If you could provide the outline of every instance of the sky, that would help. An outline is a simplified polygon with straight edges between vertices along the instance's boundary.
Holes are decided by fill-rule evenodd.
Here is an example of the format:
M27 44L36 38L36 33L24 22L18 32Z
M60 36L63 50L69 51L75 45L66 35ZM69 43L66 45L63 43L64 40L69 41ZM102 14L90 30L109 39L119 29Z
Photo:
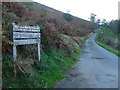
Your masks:
M114 19L114 20L117 19L118 19L118 4L119 0L33 0L36 2L40 3L49 7L51 7L55 9L63 12L67 12L67 10L71 11L69 13L74 16L76 16L83 19L88 20L89 20L90 14L93 13L97 15L96 18L98 18L102 20L103 19L107 19L105 20L110 21Z

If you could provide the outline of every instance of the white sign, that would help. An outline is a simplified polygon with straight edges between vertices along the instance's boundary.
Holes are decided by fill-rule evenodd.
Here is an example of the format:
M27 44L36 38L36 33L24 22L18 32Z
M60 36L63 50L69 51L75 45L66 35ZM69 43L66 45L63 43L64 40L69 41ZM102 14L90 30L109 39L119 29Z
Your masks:
M38 44L38 59L40 62L40 37L41 39L40 31L40 27L38 26L18 26L14 24L16 23L11 24L13 25L13 57L14 61L15 61L17 57L17 53L16 46L19 45L34 44Z

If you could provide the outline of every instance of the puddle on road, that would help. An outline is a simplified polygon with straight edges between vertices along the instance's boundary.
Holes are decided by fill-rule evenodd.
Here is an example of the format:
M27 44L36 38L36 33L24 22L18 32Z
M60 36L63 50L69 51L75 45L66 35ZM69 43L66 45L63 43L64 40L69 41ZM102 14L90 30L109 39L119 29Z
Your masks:
M97 59L104 59L106 58L98 57L92 57L90 58Z
M81 74L77 73L71 73L70 76L76 77Z
M110 74L106 74L107 78L108 76L111 77L116 77L116 75Z
M88 51L84 51L83 53L90 53Z

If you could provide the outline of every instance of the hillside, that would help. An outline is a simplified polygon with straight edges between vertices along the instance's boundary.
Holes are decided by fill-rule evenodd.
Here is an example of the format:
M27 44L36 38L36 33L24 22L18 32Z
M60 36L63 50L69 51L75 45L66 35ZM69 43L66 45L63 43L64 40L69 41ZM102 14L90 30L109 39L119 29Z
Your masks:
M37 3L33 3L35 4L33 5L39 13L40 11L41 13L41 8L43 10L44 8L47 12L48 10L48 16L47 14L46 18L56 20L54 21L59 22L56 24L60 23L59 24L58 26L61 32L63 31L63 32L67 32L68 34L68 30L69 29L70 32L71 30L72 34L71 35L75 34L76 35L77 35L81 36L79 35L83 36L91 32L95 27L95 25L89 21L84 20L80 18L73 16L71 16L72 20L68 21L64 18L64 14L66 13L63 13L54 9L48 7ZM66 29L65 28L62 27L66 27ZM78 34L75 33L77 32ZM67 26L68 28L67 30ZM68 16L69 18L69 15ZM63 30L64 28L64 31Z
M69 14L66 14L48 7L37 3L35 2L25 3L7 2L3 2L2 4L1 2L2 10L2 51L3 63L2 61L3 66L2 70L3 76L3 87L6 88L17 88L21 87L22 88L26 87L30 88L47 87L52 87L56 80L57 80L64 77L64 71L72 65L77 58L80 52L80 49L82 46L86 37L92 32L93 32L95 28L94 24L90 22L73 16ZM14 22L19 25L39 25L41 29L41 60L39 63L37 60L37 56L36 54L37 50L36 45L31 45L17 46L17 52L18 54L17 61L13 62L12 55L12 23Z

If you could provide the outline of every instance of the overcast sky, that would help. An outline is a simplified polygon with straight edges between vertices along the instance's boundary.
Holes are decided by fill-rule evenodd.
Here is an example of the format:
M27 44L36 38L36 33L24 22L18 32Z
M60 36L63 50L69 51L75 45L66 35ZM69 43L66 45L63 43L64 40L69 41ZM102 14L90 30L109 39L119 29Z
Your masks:
M63 12L67 12L65 11L70 10L70 14L71 14L78 17L88 20L88 17L89 19L91 13L93 13L97 15L97 17L95 18L105 19L108 21L112 20L113 19L118 19L118 4L119 0L33 0L37 2L53 8L59 10Z

